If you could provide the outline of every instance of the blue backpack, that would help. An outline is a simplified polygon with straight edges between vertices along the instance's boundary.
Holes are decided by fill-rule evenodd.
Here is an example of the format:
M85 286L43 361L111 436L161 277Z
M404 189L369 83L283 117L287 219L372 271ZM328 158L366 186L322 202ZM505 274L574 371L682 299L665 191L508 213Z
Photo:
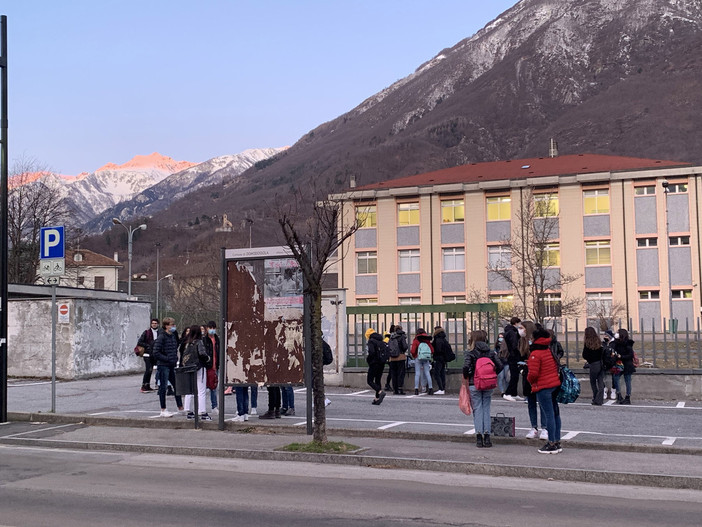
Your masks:
M429 360L432 358L432 354L431 347L425 342L421 342L418 347L417 354L417 358L421 360Z
M579 396L581 388L580 383L573 372L567 366L559 366L559 375L561 379L561 386L556 399L558 403L567 404L575 402Z

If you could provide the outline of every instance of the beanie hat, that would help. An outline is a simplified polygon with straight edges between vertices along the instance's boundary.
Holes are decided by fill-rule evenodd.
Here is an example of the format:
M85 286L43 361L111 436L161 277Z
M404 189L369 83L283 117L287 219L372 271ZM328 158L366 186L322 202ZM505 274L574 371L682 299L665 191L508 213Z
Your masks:
M365 337L367 341L368 340L372 334L376 332L373 328L368 328L365 333Z

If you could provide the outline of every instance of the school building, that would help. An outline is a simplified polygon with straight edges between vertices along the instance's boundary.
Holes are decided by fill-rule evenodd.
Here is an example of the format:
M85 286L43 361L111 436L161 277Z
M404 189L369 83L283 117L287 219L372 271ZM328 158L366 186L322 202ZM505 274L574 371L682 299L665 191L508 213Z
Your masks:
M584 154L470 164L359 187L329 197L342 203L342 229L357 221L359 228L343 247L343 257L338 264L339 287L347 289L347 305L447 304L480 300L500 303L502 313L522 314L513 286L498 270L515 266L509 246L529 205L537 215L532 221L550 221L554 228L550 231L546 257L550 272L577 277L562 290L549 290L543 299L549 315L558 318L562 296L582 299L582 309L576 317L581 328L595 319L604 306L614 310L619 318L633 321L634 330L644 318L644 326L660 328L664 319L676 318L684 330L686 318L692 330L700 313L701 254L700 215L701 167L681 162L602 155Z

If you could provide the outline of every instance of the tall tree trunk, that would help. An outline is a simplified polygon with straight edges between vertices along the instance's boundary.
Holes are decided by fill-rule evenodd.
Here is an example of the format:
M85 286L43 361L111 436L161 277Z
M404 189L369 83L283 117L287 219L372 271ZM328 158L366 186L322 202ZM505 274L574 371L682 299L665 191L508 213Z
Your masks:
M313 441L322 443L327 442L325 409L325 394L323 364L322 329L322 313L321 309L322 293L321 285L317 284L309 284L308 289L310 297L311 312L310 325L312 348L311 352L312 370L312 384L314 407L314 414Z

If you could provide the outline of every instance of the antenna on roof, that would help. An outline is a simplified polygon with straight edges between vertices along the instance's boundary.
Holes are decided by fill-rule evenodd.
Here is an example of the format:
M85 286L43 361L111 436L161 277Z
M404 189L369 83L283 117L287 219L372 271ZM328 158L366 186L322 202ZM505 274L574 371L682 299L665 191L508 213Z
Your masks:
M558 157L558 144L555 140L554 138L550 138L549 155L550 158L553 158Z

